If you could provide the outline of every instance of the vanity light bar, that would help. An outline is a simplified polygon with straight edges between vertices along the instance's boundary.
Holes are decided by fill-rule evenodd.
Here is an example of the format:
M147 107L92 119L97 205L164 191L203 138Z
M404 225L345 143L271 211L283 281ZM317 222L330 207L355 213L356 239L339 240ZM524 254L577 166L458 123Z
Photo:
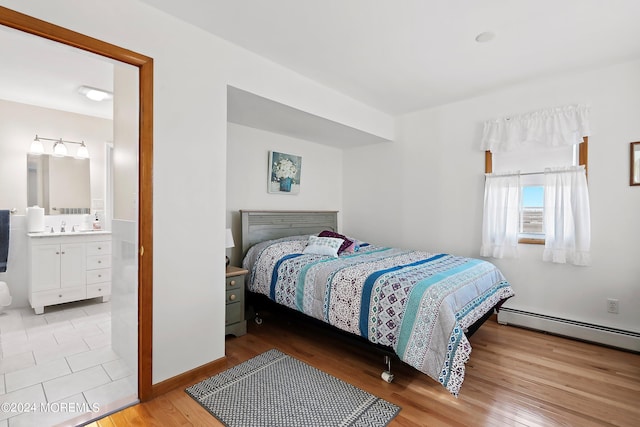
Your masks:
M30 153L35 154L44 154L44 148L42 142L42 140L54 142L53 152L54 150L54 156L63 156L67 155L67 149L64 143L72 144L76 144L80 145L75 157L81 159L89 159L89 153L84 141L79 142L75 141L65 140L61 138L56 139L43 137L39 137L37 133L31 145Z

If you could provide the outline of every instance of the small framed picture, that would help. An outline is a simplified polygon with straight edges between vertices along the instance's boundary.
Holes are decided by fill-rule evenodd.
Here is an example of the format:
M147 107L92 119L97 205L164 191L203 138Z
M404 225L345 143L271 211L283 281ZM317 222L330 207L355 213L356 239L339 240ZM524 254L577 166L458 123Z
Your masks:
M300 190L300 183L302 159L300 156L273 151L269 151L269 165L268 188L268 193L291 194L298 194Z

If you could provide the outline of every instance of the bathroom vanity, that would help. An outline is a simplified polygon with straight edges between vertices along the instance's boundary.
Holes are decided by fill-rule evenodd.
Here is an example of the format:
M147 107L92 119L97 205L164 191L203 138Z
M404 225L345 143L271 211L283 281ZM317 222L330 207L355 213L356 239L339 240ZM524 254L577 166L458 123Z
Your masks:
M46 232L36 233L28 233L28 296L30 304L37 314L42 314L47 306L74 301L101 297L103 302L109 301L111 293L111 233L106 231L87 231L85 232L51 233Z

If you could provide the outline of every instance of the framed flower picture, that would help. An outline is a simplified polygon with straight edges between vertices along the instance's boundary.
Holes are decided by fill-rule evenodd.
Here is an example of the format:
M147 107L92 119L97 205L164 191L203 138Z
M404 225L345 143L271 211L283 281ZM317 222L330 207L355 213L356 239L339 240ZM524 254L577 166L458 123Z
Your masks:
M291 194L297 194L300 190L300 182L302 158L299 156L272 151L269 151L269 166L268 189L268 193Z

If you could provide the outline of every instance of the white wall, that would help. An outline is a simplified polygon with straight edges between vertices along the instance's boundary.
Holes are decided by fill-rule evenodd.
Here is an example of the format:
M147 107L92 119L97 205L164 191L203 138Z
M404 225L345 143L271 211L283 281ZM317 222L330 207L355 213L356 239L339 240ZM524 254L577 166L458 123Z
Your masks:
M99 1L54 0L43 2L25 2L18 0L0 0L0 4L36 17L154 58L154 222L153 383L159 382L224 356L224 263L210 262L224 257L226 214L226 170L227 148L226 97L228 84L320 116L387 138L393 138L393 119L388 116L275 64L136 1L125 0Z
M229 123L227 127L228 134L227 157L227 226L232 228L236 247L228 252L233 265L241 266L241 224L239 210L263 209L274 210L333 210L342 211L342 150L332 147L235 124ZM268 151L276 151L302 156L301 187L299 194L267 193L268 167Z
M343 231L376 242L477 257L479 253L482 219L484 155L478 148L484 120L566 104L585 103L591 105L591 123L592 135L589 139L589 179L592 221L592 267L581 267L543 263L541 259L543 247L539 245L519 245L520 258L516 260L494 260L514 287L516 294L506 305L513 308L632 331L640 332L640 264L638 260L638 237L640 233L640 188L629 186L629 143L640 139L640 61L558 77L512 87L498 92L433 109L416 112L399 118L397 143L349 150L345 154ZM621 314L606 313L606 298L619 298ZM361 170L375 170L376 180Z

